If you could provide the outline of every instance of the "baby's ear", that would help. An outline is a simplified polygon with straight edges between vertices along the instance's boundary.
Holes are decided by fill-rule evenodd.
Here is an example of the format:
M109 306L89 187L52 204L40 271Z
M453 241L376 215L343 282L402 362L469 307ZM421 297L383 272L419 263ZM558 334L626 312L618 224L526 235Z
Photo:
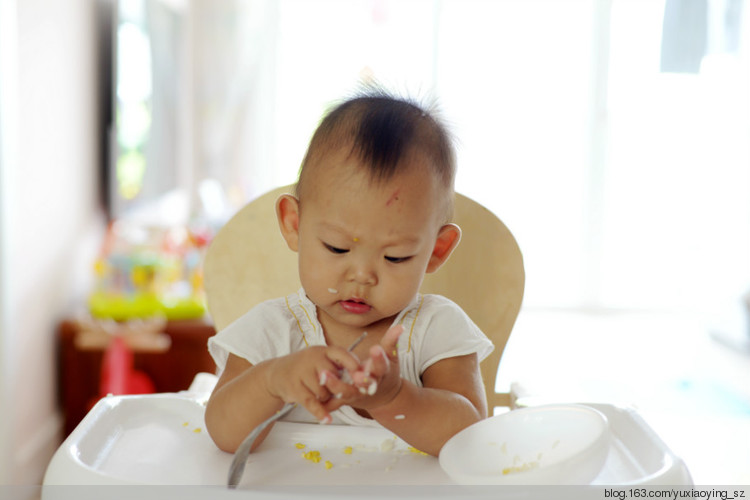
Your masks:
M276 204L276 212L279 225L282 234L289 248L295 252L298 250L299 232L299 201L293 196L288 194L284 194L277 199Z
M437 271L447 260L460 241L461 237L461 229L455 224L450 223L443 226L439 230L435 245L426 270L427 274Z

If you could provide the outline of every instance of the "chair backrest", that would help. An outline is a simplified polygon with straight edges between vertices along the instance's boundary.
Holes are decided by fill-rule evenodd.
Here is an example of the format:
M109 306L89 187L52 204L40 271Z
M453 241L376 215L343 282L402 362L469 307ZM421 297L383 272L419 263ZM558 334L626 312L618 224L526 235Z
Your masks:
M508 340L522 302L525 279L522 255L514 237L507 228L494 214L478 203L457 193L454 220L462 229L462 240L448 261L435 273L426 275L421 292L444 295L459 304L495 345L495 351L480 364L490 411L497 406L512 405L509 394L495 392L495 383L500 359ZM209 248L204 263L205 286L207 306L217 329L222 329L255 305L267 299L284 296L300 288L296 254L288 249L280 233L275 213L275 201L281 194L292 192L293 186L285 186L269 192L252 201L239 210L216 235Z

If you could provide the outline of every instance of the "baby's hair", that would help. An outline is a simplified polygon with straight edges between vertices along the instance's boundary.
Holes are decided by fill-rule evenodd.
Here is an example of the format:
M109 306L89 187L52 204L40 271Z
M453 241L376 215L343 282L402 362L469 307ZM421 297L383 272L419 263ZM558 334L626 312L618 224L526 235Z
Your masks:
M355 155L368 170L374 181L387 181L395 175L409 155L418 154L428 157L430 167L443 184L452 191L455 174L455 156L452 139L448 131L434 113L411 99L396 97L379 87L369 87L334 107L323 119L313 135L301 167L297 191L299 197L309 165L342 148L350 148L350 154Z

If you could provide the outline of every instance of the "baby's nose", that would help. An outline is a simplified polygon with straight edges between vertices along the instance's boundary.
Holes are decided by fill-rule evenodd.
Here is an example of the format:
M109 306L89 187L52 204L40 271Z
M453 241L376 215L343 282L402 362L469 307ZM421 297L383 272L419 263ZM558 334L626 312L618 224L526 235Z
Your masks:
M377 284L377 274L375 270L375 266L365 260L354 263L350 272L350 279L359 284L371 286Z

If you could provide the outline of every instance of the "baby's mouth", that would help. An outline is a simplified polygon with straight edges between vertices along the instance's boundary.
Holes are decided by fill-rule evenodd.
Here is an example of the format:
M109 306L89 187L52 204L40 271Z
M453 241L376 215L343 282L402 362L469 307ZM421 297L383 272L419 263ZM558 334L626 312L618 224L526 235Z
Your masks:
M358 299L349 299L340 301L339 303L345 311L355 314L363 314L368 312L371 310L371 306L367 304L363 301Z

